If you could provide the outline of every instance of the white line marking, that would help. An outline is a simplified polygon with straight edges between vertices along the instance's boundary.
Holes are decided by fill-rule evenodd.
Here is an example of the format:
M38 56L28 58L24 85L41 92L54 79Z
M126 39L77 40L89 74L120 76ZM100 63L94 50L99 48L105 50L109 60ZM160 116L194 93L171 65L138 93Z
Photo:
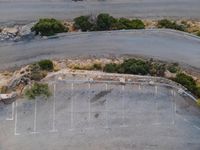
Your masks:
M16 100L15 103L15 109L16 107L15 114L15 122L14 131L14 135L19 135L21 134L17 133L17 110L18 104Z
M139 89L140 90L141 90L141 86L140 83L138 87Z
M156 122L153 124L157 125L160 124L159 121L159 116L158 105L158 101L159 100L155 99L155 103L156 111Z
M108 99L106 99L105 104L105 108L106 122L106 127L104 128L109 128L108 125L109 124L108 121L108 112L107 103ZM107 92L108 89L108 84L106 82L105 86Z
M172 125L176 124L175 123L175 112L176 114L175 105L175 100L176 99L172 98Z
M52 129L50 132L57 132L57 130L55 128L55 121L56 120L55 116L56 118L55 113L56 109L55 111L56 107L55 109L56 97L56 84L54 84L53 88L54 86L54 91L53 104L53 116Z
M74 111L73 107L74 103L73 105L74 101L74 96L73 98L74 94L74 83L72 83L71 86L71 130L73 130L74 124L74 117L73 119L74 115L73 117L74 113L73 115Z
M88 117L88 122L90 122L91 118L91 106L90 102L91 94L90 96L91 92L91 84L89 82L88 87L89 92L88 99L88 110L89 108Z
M155 95L159 94L158 93L158 88L159 87L155 86Z
M12 104L12 109L11 118L7 118L6 120L10 121L14 120L14 101Z
M35 99L34 113L34 123L33 132L31 132L31 134L35 134L39 132L36 132L37 128L37 99Z
M123 84L121 87L122 92L121 90L122 94L121 92L122 96L122 108L123 106L122 111L122 122L123 122L121 126L122 127L127 127L127 125L125 125L125 98L123 97L125 97L124 93L125 89L125 87Z

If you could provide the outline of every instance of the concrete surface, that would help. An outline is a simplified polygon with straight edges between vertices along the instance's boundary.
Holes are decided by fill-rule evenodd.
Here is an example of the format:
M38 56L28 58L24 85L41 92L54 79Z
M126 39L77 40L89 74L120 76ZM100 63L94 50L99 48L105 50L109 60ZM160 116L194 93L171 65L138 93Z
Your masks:
M6 107L0 107L0 150L19 150L23 149L32 150L38 149L47 150L64 150L68 149L73 150L107 150L105 149L114 150L119 149L128 150L132 149L137 150L198 150L200 149L200 111L191 100L178 94L176 90L160 86L155 86L135 84L129 84L123 85L116 83L107 84L103 82L95 83L79 82L57 81L55 86L51 85L53 96L47 100L39 98L35 101L22 99ZM76 77L71 76L66 79L75 79ZM81 78L84 79L84 76L80 76Z
M173 31L169 30L132 30L128 31L120 31L100 32L78 33L68 33L62 36L61 35L47 40L43 39L37 39L29 41L27 40L19 42L14 42L0 43L0 69L8 69L8 68L25 64L42 59L47 58L63 58L86 57L90 56L105 57L111 56L130 55L139 55L151 57L159 59L164 60L182 63L193 66L193 67L200 68L200 39L194 37L187 34Z
M83 0L83 2L72 2L72 0L0 0L0 23L9 23L24 22L36 20L42 17L54 17L62 19L72 19L77 16L81 14L97 14L103 12L109 13L117 17L131 17L154 18L171 17L178 18L182 17L187 18L195 18L200 19L200 0Z

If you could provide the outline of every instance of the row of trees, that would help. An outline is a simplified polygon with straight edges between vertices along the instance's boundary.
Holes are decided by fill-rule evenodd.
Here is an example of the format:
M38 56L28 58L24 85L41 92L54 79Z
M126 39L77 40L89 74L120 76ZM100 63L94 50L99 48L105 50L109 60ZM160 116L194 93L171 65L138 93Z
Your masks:
M141 20L137 19L132 20L124 18L122 18L118 19L113 17L108 14L99 14L96 18L92 18L92 16L81 16L74 19L74 27L77 29L79 29L84 32L87 31L100 31L113 30L130 29L144 29L145 27L144 23Z
M74 19L74 25L73 25L75 29L78 29L84 32L87 31L100 31L115 30L119 30L126 29L124 30L131 29L144 29L145 27L143 21L138 19L116 18L108 14L104 13L101 13L103 14L99 14L97 17L89 16L81 16ZM39 34L43 36L49 36L54 35L57 33L68 32L69 29L65 26L59 21L60 20L44 18L46 19L41 19L33 26L31 30L35 32L36 35ZM184 25L178 24L174 21L166 20L168 19L164 19L159 21L158 22L157 27L160 28L168 28L182 31L186 31L186 29Z

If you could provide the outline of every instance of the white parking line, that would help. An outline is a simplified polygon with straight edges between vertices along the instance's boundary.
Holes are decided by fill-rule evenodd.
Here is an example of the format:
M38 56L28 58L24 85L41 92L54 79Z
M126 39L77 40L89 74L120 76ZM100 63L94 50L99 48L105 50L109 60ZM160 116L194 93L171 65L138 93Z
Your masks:
M127 127L127 125L125 123L125 97L124 93L125 89L125 85L122 85L121 87L122 101L122 108L123 106L122 111L122 119L123 125L122 123L121 127Z
M17 121L18 123L17 116L17 110L18 104L16 100L15 102L15 109L16 107L15 112L15 122L14 131L14 135L19 135L21 134L17 133Z
M156 122L152 124L156 125L160 125L159 119L159 115L158 112L159 114L158 107L158 99L155 99L155 103L156 111L156 117L155 115L156 119Z
M35 99L34 113L34 123L33 132L31 132L31 134L35 134L39 132L35 131L37 130L37 99Z
M89 83L88 86L88 93L89 91L88 96L88 118L89 128L91 128L90 124L91 118L91 105L90 101L91 95L90 96L91 92L91 83Z
M73 107L74 103L73 105L74 101L74 83L72 83L71 86L71 129L69 130L73 130L74 126L74 107L73 109L74 105Z
M11 118L6 118L6 120L10 121L14 120L14 103L13 101L12 106Z
M138 89L141 90L141 85L139 83Z
M158 86L155 86L155 95L159 94L158 93Z
M106 99L105 104L105 108L106 122L106 127L104 128L109 128L108 123L109 125L108 120L108 112L107 103L108 99ZM108 84L106 82L105 86L106 92L108 89Z
M54 84L53 87L54 91L53 89L54 92L53 97L53 117L52 126L52 130L49 132L57 132L57 130L55 128L55 122L56 118L55 113L56 109L55 111L56 107L55 109L56 101L56 84Z

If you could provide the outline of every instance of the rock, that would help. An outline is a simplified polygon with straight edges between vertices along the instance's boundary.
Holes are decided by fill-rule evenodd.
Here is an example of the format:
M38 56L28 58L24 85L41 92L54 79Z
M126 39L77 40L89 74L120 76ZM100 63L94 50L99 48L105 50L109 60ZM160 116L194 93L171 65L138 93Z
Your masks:
M6 34L9 35L7 34L14 35L16 36L19 32L19 31L18 27L9 28L7 27L3 29L2 32L4 34Z

